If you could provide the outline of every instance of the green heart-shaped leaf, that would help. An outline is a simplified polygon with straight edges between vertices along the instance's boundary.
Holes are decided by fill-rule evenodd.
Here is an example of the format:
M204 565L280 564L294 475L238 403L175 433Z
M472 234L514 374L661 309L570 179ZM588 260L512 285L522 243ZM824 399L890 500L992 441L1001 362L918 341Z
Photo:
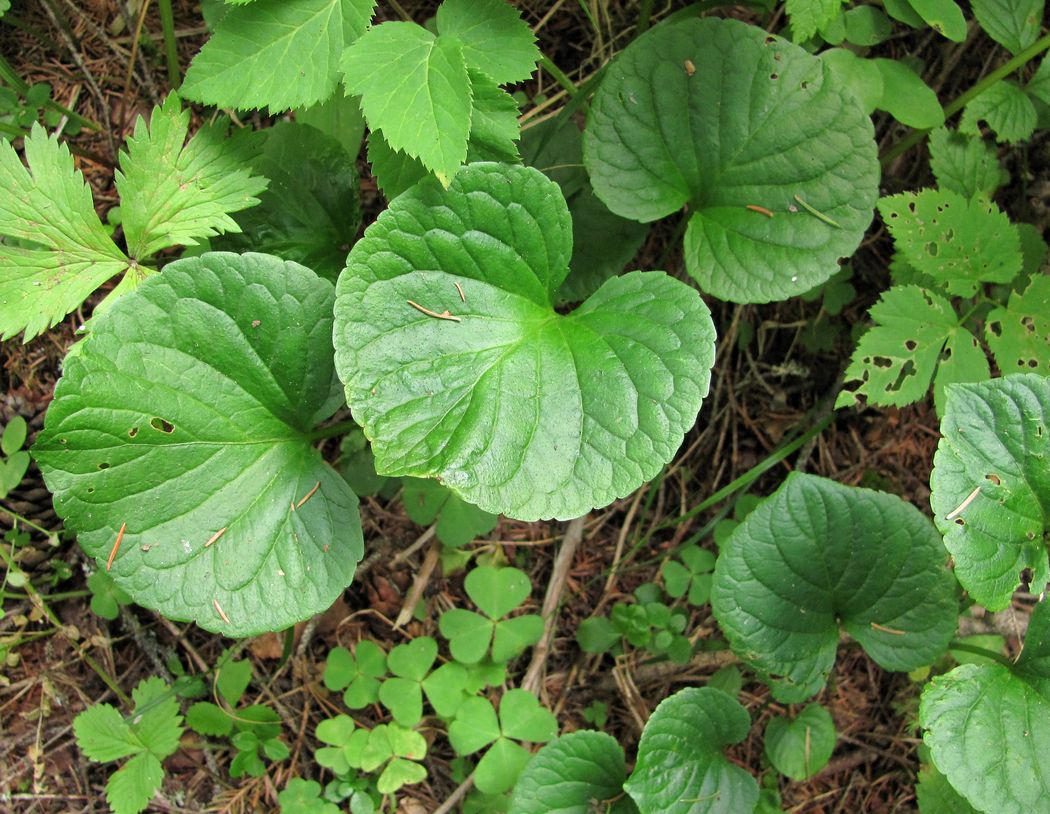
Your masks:
M505 693L500 702L499 716L502 733L506 736L517 740L542 743L550 740L557 735L557 720L551 712L542 706L536 697L524 689L513 689Z
M402 726L411 727L417 725L422 718L422 690L419 682L397 677L386 679L379 687L378 696L379 700L390 712L394 720Z
M501 794L511 789L533 755L521 745L501 736L487 751L478 763L475 772L475 784L479 790L487 794Z
M441 615L439 622L439 627L442 634L449 639L449 646L453 657L460 663L469 665L481 661L488 651L494 631L494 623L477 613L463 609L452 608Z
M662 273L634 272L608 281L576 311L564 316L553 311L552 301L569 268L571 223L558 187L534 169L493 164L476 164L461 168L449 190L428 179L395 199L355 246L339 281L336 309L337 365L355 416L370 437L378 471L393 475L435 476L470 503L520 519L575 517L633 491L671 459L694 420L709 383L714 331L709 312L695 291Z
M430 669L437 656L438 650L437 642L433 638L426 636L420 636L413 639L408 643L394 647L387 657L387 665L391 673L397 676L417 682L422 681Z
M1050 472L1046 464L1050 450L1050 378L1035 374L1021 374L974 384L951 385L931 477L931 502L936 522L955 561L955 575L974 600L994 611L1006 608L1025 568L1032 569L1028 581L1037 594L1050 580L1046 535L1050 527Z
M637 763L624 788L635 801L643 814L745 814L753 810L758 800L758 787L753 777L728 761L722 751L725 747L743 740L750 729L750 718L746 710L735 700L721 691L707 687L682 690L663 701L652 714L639 741Z
M828 710L818 704L810 704L793 720L780 716L772 717L767 724L764 736L765 751L770 761L779 772L794 780L801 781L813 776L825 766L830 758L836 742L836 734L834 722Z
M422 683L422 687L431 705L436 713L443 717L449 718L455 715L462 703L470 696L466 690L468 679L467 669L461 664L453 661L445 664L433 671Z
M966 664L932 680L925 689L920 704L920 721L926 729L924 740L930 748L935 765L976 810L1002 814L1027 814L1045 809L1050 796L1050 765L1040 757L1050 751L1050 606L1043 600L1033 610L1022 652L1015 664Z
M930 663L944 653L958 622L954 580L945 566L945 553L939 536L926 517L894 495L841 485L817 476L793 473L774 494L752 511L724 545L717 562L711 600L713 612L735 653L757 670L777 679L772 689L779 700L795 703L806 699L822 687L834 663L841 625L883 668L905 672Z
M421 782L427 777L427 769L419 763L401 758L393 758L385 768L378 779L376 787L380 794L393 794L403 786Z
M363 547L356 497L314 448L309 432L341 404L331 360L332 285L301 266L264 255L215 253L173 263L92 320L92 334L69 355L35 452L58 512L77 533L83 550L105 565L124 529L110 573L137 603L176 619L192 619L206 629L240 637L283 628L328 608L350 581Z
M647 223L689 206L690 214L685 239L686 268L705 292L737 302L765 302L803 293L837 273L839 259L853 254L871 220L880 175L871 122L842 80L819 59L777 37L737 21L708 18L658 26L629 45L611 65L596 94L585 133L585 160L596 194L617 214Z
M504 620L496 624L493 637L492 652L492 660L498 662L506 662L518 656L527 648L537 643L542 636L544 627L542 617L531 614Z
M498 717L491 703L485 697L473 697L462 703L457 712L455 719L450 725L448 730L449 740L457 754L463 756L472 754L492 742L500 736L500 726Z
M494 621L501 619L524 602L530 595L532 586L529 577L519 569L513 568L477 567L467 575L464 585L468 595L483 613Z

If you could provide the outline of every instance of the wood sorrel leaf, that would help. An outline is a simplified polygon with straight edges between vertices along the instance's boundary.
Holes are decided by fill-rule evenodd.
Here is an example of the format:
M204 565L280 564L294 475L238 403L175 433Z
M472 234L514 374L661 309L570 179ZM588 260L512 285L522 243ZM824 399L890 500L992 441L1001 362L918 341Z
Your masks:
M610 68L595 97L585 135L585 161L597 195L617 214L648 223L688 206L690 215L685 240L686 267L705 292L737 302L766 302L806 292L838 271L838 260L853 253L871 220L879 176L872 124L842 80L820 60L786 41L736 21L708 18L658 26L626 48Z
M332 365L331 331L332 286L305 268L264 255L215 253L173 263L94 320L92 334L69 355L35 453L59 513L78 534L81 546L103 566L112 557L110 575L138 603L177 619L192 619L205 628L238 637L282 628L327 608L350 581L363 547L356 498L314 448L307 434L342 403ZM123 528L120 548L112 553Z
M976 601L994 611L1006 608L1025 568L1031 571L1026 580L1038 594L1050 580L1046 537L1050 507L1050 475L1046 464L1050 443L1050 379L1038 374L1024 374L948 388L947 407L941 426L942 437L936 452L931 480L931 503L936 523L954 560L957 579Z
M821 689L834 663L840 626L861 644L871 658L888 670L907 671L930 663L944 652L958 620L954 580L945 566L944 548L933 526L914 508L893 495L842 485L816 476L793 473L775 493L749 514L724 545L717 562L712 593L712 609L734 651L757 670L772 678L775 697L790 704L802 701Z
M337 287L335 344L337 364L353 412L372 442L378 472L439 479L470 503L520 519L575 517L633 491L672 458L707 392L715 334L709 311L694 290L660 272L635 272L608 281L580 307L566 316L556 313L551 304L569 268L571 223L558 187L534 169L482 163L462 168L448 191L429 178L394 200L353 249Z

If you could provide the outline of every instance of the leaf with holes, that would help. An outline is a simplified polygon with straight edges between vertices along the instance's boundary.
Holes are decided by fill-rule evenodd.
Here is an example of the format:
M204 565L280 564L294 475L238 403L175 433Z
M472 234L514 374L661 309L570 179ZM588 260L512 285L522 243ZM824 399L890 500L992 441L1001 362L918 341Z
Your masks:
M1038 112L1030 97L1018 86L1008 80L1000 80L967 104L960 119L959 132L980 136L980 122L985 121L1000 143L1018 143L1031 137L1038 123Z
M879 200L879 209L893 237L896 251L905 262L943 285L949 294L966 297L973 296L981 282L1009 283L1022 268L1020 238L1016 228L994 203L982 198L967 199L957 193L946 190L925 189L917 193L907 192Z
M307 269L265 255L216 253L173 263L94 320L92 335L69 355L35 453L58 512L77 533L81 546L103 566L111 559L110 575L138 604L234 637L281 629L326 609L349 583L363 547L356 497L313 447L310 432L342 403L332 365L331 324L332 286Z
M558 187L533 168L479 163L463 168L448 191L429 178L395 199L354 247L336 290L336 359L352 411L371 439L378 472L436 478L469 503L520 519L575 517L633 491L671 459L694 420L709 383L714 331L709 312L695 291L664 274L636 272L610 280L573 313L555 313L552 302L568 270L571 224Z
M983 380L989 377L988 363L975 337L961 325L958 316L947 299L925 289L910 285L891 287L868 312L875 323L860 339L845 374L845 385L836 402L836 407L868 402L886 406L901 406L923 399L933 382L939 408L942 403L944 383L962 380Z
M1024 569L1031 569L1027 580L1035 593L1041 592L1050 579L1046 537L1050 512L1050 472L1044 463L1050 450L1050 378L1036 374L1021 374L975 384L952 386L948 391L947 409L941 424L942 437L936 452L931 480L931 504L936 522L955 561L955 575L974 600L994 611L1007 607Z
M967 664L932 679L923 692L919 709L920 724L925 727L924 740L930 749L934 763L952 785L976 810L1004 814L1023 814L1045 810L1050 794L1050 767L1038 757L1050 749L1050 617L1050 608L1044 600L1034 607L1022 651L1015 663Z
M746 738L750 725L749 713L734 699L719 690L705 687L682 690L661 702L647 722L638 746L638 758L633 772L624 787L643 814L742 814L752 811L758 801L758 784L746 771L727 761L723 749Z
M1006 306L997 308L990 312L986 321L986 339L1000 369L1005 374L1020 372L1031 372L1050 373L1050 276L1038 273L1023 292L1012 291Z
M939 536L926 517L894 495L841 485L817 476L792 473L778 490L747 516L723 547L717 563L711 601L713 612L735 653L771 681L775 697L790 704L806 700L823 686L835 661L840 627L853 637L876 663L888 670L908 671L931 663L944 652L957 624L955 582L945 566L945 553Z
M981 139L942 127L931 132L929 138L930 164L939 188L957 193L967 199L979 194L989 199L998 188L1009 181L1009 176L1000 165L995 151L992 146Z
M840 77L820 60L795 45L734 20L708 18L658 26L629 45L610 66L596 94L585 132L585 161L596 193L614 213L647 223L689 207L684 251L687 269L706 293L737 302L769 302L805 292L837 272L839 259L853 254L871 220L879 176L871 122Z

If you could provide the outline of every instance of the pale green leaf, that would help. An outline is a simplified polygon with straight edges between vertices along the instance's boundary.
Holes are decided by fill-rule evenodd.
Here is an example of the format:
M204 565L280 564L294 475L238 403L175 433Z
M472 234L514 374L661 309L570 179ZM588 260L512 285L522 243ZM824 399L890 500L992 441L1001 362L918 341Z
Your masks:
M471 88L461 45L455 38L438 38L417 24L405 22L387 22L369 30L344 52L341 64L348 90L361 96L361 105L371 129L380 130L389 146L418 159L447 184L466 158L472 106Z
M516 568L477 567L468 574L464 583L467 593L481 611L494 620L501 619L525 601L531 593L532 586L528 575Z
M468 65L486 74L498 85L515 83L530 77L540 56L531 28L521 18L518 10L503 0L445 0L438 9L436 17L437 30L442 37L454 37L462 43L463 55Z
M146 808L155 791L160 788L164 775L162 765L156 757L148 753L143 753L135 756L109 777L106 787L106 799L115 814L137 814Z
M178 699L173 691L162 678L154 676L140 682L132 692L132 696L135 706L130 721L130 725L142 743L158 760L162 760L177 751L183 728Z
M944 776L933 765L927 765L920 769L915 790L916 798L920 814L979 814L952 787Z
M682 690L666 699L654 711L644 729L638 747L637 763L624 788L634 800L642 814L749 814L758 802L758 785L749 773L728 761L723 752L724 748L741 741L747 736L750 725L749 713L734 699L719 690L705 687Z
M633 42L612 63L595 96L584 138L585 160L596 193L615 214L646 222L675 213L687 205L690 214L685 239L686 268L705 292L737 302L765 302L803 293L836 273L840 259L853 253L871 219L879 175L871 122L845 83L825 63L794 45L739 21L708 18L658 26Z
M9 192L0 197L0 235L26 243L17 245L0 244L0 339L6 340L23 330L25 342L60 321L102 283L126 269L129 261L107 235L94 209L91 191L75 168L67 147L54 136L48 137L43 128L35 124L23 143L28 170L8 141L0 140L0 186Z
M531 758L531 754L523 746L504 737L499 737L477 764L474 775L475 784L479 790L487 794L500 794L509 790L513 787L518 777Z
M952 191L966 198L979 194L989 199L998 188L1008 182L1009 176L1000 164L994 147L979 138L940 127L929 134L930 165L940 189Z
M931 751L933 762L954 788L977 810L999 814L1027 814L1045 810L1050 794L1050 767L1043 758L1050 746L1050 616L1045 600L1034 607L1023 649L1015 664L1008 667L1003 664L963 665L944 675L933 678L924 691L920 705L920 720L925 729L924 740Z
M162 105L153 109L148 126L140 115L120 157L120 168L115 175L115 182L121 197L122 224L131 256L140 261L164 248L179 245L196 245L200 240L228 231L241 231L230 214L260 203L256 196L267 187L267 178L252 175L250 163L256 151L250 131L237 131L231 139L227 137L228 123L222 122L205 126L187 141L190 115L173 92Z
M427 769L419 763L401 758L394 758L387 765L377 780L376 790L381 794L393 794L404 786L421 782L427 778Z
M557 719L551 712L542 706L535 696L523 689L513 689L504 693L500 701L499 716L502 734L516 740L538 743L544 743L556 737L558 729Z
M94 704L77 715L73 723L77 744L86 757L96 762L107 762L142 752L146 749L131 730L118 710L109 704Z
M363 549L356 500L343 479L323 461L307 434L342 403L332 367L331 325L332 287L307 269L266 256L216 253L173 263L96 320L91 337L69 356L35 452L59 513L78 534L83 549L104 565L123 525L125 532L110 574L138 603L177 619L193 619L207 629L239 636L280 629L327 608L349 582Z
M957 193L946 190L924 189L917 193L907 192L881 199L878 207L894 240L896 251L906 263L945 286L950 294L969 297L976 292L979 284L984 282L1009 283L1022 269L1022 259L1019 234L1008 218L994 203L982 198L967 199Z
M256 0L249 5L232 8L216 23L214 33L190 65L180 90L188 98L218 107L245 109L267 107L272 111L308 106L327 99L337 89L339 61L344 49L365 31L371 19L376 0Z
M983 30L993 39L1012 53L1017 54L1035 42L1039 35L1044 12L1044 0L971 0L971 7L974 15Z
M954 0L908 0L909 4L930 27L952 41L962 42L966 39L967 31L966 21L961 9Z
M591 814L594 810L592 801L612 801L621 796L626 774L623 750L615 739L601 732L591 731L576 731L560 737L544 747L532 758L520 776L514 788L509 810L509 814Z
M713 353L713 329L708 310L695 291L663 274L637 272L608 281L575 312L558 316L551 303L568 270L570 222L556 185L531 168L477 163L461 170L449 191L428 179L396 199L354 247L338 285L336 355L350 405L371 439L378 471L392 475L435 476L464 499L488 511L525 519L577 516L636 489L675 454L706 393Z
M883 99L884 89L882 74L874 60L862 59L846 48L832 48L822 52L819 56L849 89L855 96L866 113L871 114Z
M791 25L792 36L795 41L799 42L809 39L832 20L840 11L842 4L842 0L786 0L785 9Z
M872 60L883 78L883 95L876 107L888 112L899 122L908 126L920 129L936 128L944 123L944 112L935 92L929 87L915 71L900 61L882 58Z
M516 143L520 134L518 119L519 107L512 96L500 88L487 75L470 68L469 72L472 100L472 111L468 150L479 160L500 160L516 164L520 159ZM502 4L503 0L493 0Z
M10 456L19 451L25 442L27 435L28 428L26 420L20 415L15 415L3 429L0 435L0 451L6 456Z
M1034 132L1038 121L1038 113L1031 99L1019 86L1008 80L1000 80L967 104L960 119L959 132L980 135L980 122L984 120L995 135L998 143L1016 143L1029 139Z
M941 423L942 437L936 452L931 480L931 504L936 522L955 561L955 575L975 601L994 611L1007 607L1024 569L1031 569L1029 581L1035 594L1041 592L1050 579L1046 542L1047 517L1050 512L1050 472L1044 463L1050 444L1050 379L1038 374L1020 374L976 384L955 385L948 390L947 408Z
M1023 292L1012 291L1006 307L999 307L990 312L986 321L986 340L1003 375L1024 372L1050 373L1050 276L1039 274L1032 278L1031 282Z
M833 752L836 740L836 732L834 722L828 710L819 704L809 704L793 719L777 715L768 721L763 737L765 752L773 766L782 774L796 781L801 781L813 776L827 764Z
M954 580L947 568L941 539L926 517L894 495L843 485L812 475L792 473L777 491L746 517L723 547L717 563L712 594L712 610L735 653L759 672L774 678L774 695L784 702L803 702L824 685L834 663L841 627L857 641L874 661L887 670L908 671L932 662L944 652L958 622Z
M933 382L935 407L938 415L943 416L946 406L946 389L948 385L956 383L968 383L984 381L990 378L990 368L987 355L976 337L966 329L960 328L950 333L941 352Z

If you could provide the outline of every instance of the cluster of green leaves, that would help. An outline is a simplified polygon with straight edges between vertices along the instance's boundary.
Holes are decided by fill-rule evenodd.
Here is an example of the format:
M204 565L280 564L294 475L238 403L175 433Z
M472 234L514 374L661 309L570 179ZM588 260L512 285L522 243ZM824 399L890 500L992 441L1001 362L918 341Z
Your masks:
M665 657L674 662L683 664L689 661L693 652L692 644L683 634L689 621L687 612L668 605L659 586L646 582L633 591L634 602L616 602L607 616L597 616L584 620L577 629L576 638L582 650L589 653L609 653L614 656L622 654L626 645ZM679 598L689 593L691 604L702 604L707 601L706 595L700 602L692 603L693 596L703 592L703 588L694 589L697 584L710 586L710 572L715 564L713 556L707 568L707 551L697 556L698 567L707 569L693 575L682 562L668 561L682 569L682 574L676 571L667 590L668 596ZM675 597L671 590L672 586L682 591Z

